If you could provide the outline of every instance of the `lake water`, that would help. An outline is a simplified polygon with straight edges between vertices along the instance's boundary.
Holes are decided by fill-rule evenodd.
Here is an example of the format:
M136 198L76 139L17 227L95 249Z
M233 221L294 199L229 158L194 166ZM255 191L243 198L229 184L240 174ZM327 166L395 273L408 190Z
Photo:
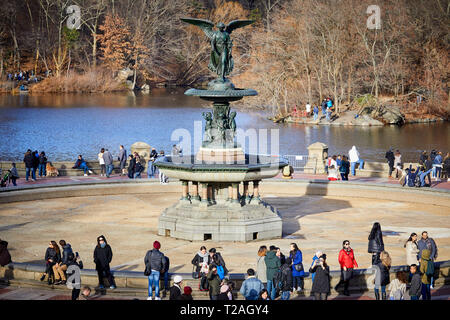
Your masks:
M188 97L183 94L184 89L153 89L150 95L111 94L97 95L80 94L35 96L31 95L0 95L0 161L22 160L24 152L29 148L33 150L44 150L51 161L75 160L78 154L83 154L84 158L94 161L101 147L107 148L116 156L118 152L118 145L123 144L128 151L131 144L138 141L146 142L158 150L170 151L172 145L178 141L171 141L171 134L178 129L187 129L194 141L194 122L203 120L201 113L207 110L208 103L196 97ZM266 115L260 112L239 110L239 101L231 104L232 109L238 107L236 121L237 127L244 130L253 129L261 133L260 129L268 129L269 144L267 152L271 153L270 139L277 136L269 130L279 128L279 153L283 155L307 155L307 146L318 141L328 144L330 154L347 154L352 145L356 145L363 159L371 161L384 161L384 154L389 147L399 148L402 153L404 161L417 161L419 151L437 149L446 152L450 151L450 123L444 122L429 124L413 124L400 127L395 126L375 127L344 127L291 124L276 124L266 119ZM197 152L192 140L191 152ZM258 149L262 153L266 153L264 149Z

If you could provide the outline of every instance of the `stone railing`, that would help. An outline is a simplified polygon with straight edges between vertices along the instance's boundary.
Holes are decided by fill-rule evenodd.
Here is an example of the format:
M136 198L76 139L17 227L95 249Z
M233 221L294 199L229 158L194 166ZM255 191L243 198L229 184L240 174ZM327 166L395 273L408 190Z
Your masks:
M15 262L4 267L0 267L0 279L7 281L14 280L35 281L39 281L45 269L46 266ZM148 287L148 279L142 272L132 271L112 271L118 288L145 289ZM350 286L349 290L353 292L364 292L374 287L370 282L374 279L373 272L369 269L355 269L353 277L350 282ZM435 283L436 287L450 284L450 261L440 261L435 263ZM83 269L81 272L81 281L82 285L98 286L98 278L96 270L88 269ZM188 285L192 287L194 291L198 291L199 279L193 279L191 273L169 273L169 277L171 285L173 284L173 279L175 275L181 275L183 278L183 285ZM236 283L236 290L239 290L245 278L245 274L241 273L231 273L228 278ZM339 282L340 276L340 271L330 271L331 281L330 279L331 291L334 292L334 286ZM304 284L305 294L309 294L312 286L311 275L307 272L305 273ZM408 271L410 267L406 266L393 266L390 270L390 278L393 280L397 271ZM304 266L307 267L307 262Z

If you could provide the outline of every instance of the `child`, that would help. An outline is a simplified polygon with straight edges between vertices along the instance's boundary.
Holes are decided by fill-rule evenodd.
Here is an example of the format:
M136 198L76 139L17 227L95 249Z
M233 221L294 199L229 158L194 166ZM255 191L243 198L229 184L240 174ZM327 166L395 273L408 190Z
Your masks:
M10 179L15 187L16 185L17 187L16 181L19 177L18 172L16 166L16 165L13 161L11 169L9 170L10 172Z
M396 274L396 279L393 280L389 285L388 290L390 291L389 298L391 300L404 300L404 295L406 291L407 277L405 273L401 271L397 271Z
M328 180L330 181L334 181L338 180L337 171L336 167L334 166L336 165L331 165L331 167L329 167L328 172Z
M410 267L410 271L412 275L410 288L409 293L411 300L419 300L421 293L421 285L422 287L421 277L419 272L417 272L417 265L413 263Z

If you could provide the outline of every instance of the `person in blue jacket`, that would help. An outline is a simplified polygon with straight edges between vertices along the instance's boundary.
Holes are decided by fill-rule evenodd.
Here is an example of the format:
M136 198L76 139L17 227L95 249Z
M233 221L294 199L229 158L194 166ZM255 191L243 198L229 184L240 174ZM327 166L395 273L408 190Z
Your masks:
M289 258L292 260L292 267L293 285L293 289L299 292L303 290L304 285L303 276L304 278L304 273L302 261L302 253L299 249L295 242L290 244L290 249L291 249Z

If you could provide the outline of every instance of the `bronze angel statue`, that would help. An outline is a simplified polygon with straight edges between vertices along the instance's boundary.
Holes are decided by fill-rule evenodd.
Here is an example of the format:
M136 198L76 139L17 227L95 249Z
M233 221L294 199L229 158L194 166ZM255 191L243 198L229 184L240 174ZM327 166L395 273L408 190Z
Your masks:
M253 23L255 20L232 20L226 27L224 23L220 22L217 25L218 30L213 31L214 24L210 21L202 19L186 18L181 18L182 21L198 26L202 29L208 38L210 39L211 49L210 61L208 67L211 71L216 73L220 77L222 81L225 81L225 76L229 75L233 69L234 65L232 54L232 42L230 35L234 29L240 28Z

